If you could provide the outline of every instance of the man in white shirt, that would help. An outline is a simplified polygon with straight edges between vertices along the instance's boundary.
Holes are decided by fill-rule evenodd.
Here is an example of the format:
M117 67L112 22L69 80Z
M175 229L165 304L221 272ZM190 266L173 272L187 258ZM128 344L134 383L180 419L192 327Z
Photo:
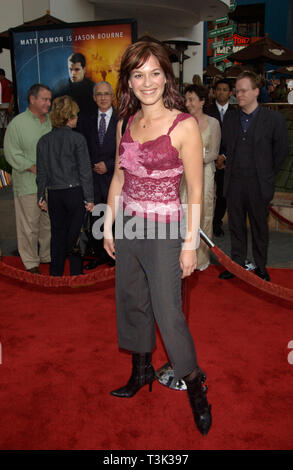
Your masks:
M216 166L215 180L216 184L216 201L213 222L213 232L215 236L223 236L224 234L222 227L222 220L226 211L226 201L223 195L224 176L225 164L225 155L223 154L222 145L221 145L218 158L215 162ZM232 87L229 81L222 79L215 84L215 101L208 109L207 114L219 120L222 129L224 117L230 112L232 108L229 102L232 92Z
M94 194L94 204L107 203L108 192L114 170L116 147L116 137L117 117L114 109L112 105L114 96L112 86L107 82L102 81L96 84L93 91L93 99L97 106L97 112L91 116L81 115L78 121L77 130L83 134L87 141L90 156L93 170ZM106 253L101 243L99 243L98 254L98 258L86 266L85 269L91 269L105 262L105 258Z
M103 126L102 121L104 116L105 122L105 135L113 113L112 100L113 102L113 91L111 85L106 82L100 82L95 85L94 91L94 100L98 107L98 118L97 125L100 145L103 146L104 141L102 126ZM103 174L107 173L108 169L106 164L103 160L94 165L94 171L99 174Z

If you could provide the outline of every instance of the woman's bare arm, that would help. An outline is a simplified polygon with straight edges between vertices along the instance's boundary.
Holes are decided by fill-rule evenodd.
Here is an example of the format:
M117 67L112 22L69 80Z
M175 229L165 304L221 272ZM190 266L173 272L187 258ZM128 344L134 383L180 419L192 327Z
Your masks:
M183 163L187 190L187 217L186 236L182 248L180 259L181 268L183 272L182 277L188 276L195 270L197 262L196 253L196 245L200 223L202 192L203 164L202 140L198 126L194 118L184 120L178 128L178 132L176 136L176 140L180 145L179 153Z

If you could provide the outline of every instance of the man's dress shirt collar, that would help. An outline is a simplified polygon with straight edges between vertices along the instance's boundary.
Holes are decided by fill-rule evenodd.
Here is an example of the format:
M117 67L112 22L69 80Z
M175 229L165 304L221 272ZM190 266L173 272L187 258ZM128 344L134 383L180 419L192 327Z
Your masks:
M243 132L247 132L251 123L252 119L255 117L258 112L260 108L260 105L258 105L255 110L251 113L249 114L245 113L241 108L240 111L240 119Z

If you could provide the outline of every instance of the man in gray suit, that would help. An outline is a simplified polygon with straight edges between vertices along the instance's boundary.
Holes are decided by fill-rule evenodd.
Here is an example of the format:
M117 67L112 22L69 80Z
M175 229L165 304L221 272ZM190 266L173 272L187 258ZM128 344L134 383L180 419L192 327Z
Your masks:
M224 187L224 193L227 203L229 226L231 241L231 258L237 263L244 267L247 253L247 229L246 220L248 214L252 238L252 251L256 267L255 274L265 280L271 281L266 268L269 237L268 221L267 223L269 204L274 194L275 176L279 170L283 161L289 155L288 133L285 120L281 113L259 106L258 99L260 83L257 75L252 72L246 71L238 76L236 82L236 94L239 107L224 120L222 135L226 163ZM235 276L227 270L218 276L222 279L229 279Z

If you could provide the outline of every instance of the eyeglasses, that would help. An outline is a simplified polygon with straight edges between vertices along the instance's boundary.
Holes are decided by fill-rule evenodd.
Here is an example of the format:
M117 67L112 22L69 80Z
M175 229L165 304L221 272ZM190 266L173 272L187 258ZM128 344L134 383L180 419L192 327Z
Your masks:
M98 92L94 94L96 95L95 96L101 97L103 96L107 97L112 96L112 93L108 92L100 93L102 92Z
M243 94L245 94L254 89L252 88L248 89L240 89L236 90L236 95Z

